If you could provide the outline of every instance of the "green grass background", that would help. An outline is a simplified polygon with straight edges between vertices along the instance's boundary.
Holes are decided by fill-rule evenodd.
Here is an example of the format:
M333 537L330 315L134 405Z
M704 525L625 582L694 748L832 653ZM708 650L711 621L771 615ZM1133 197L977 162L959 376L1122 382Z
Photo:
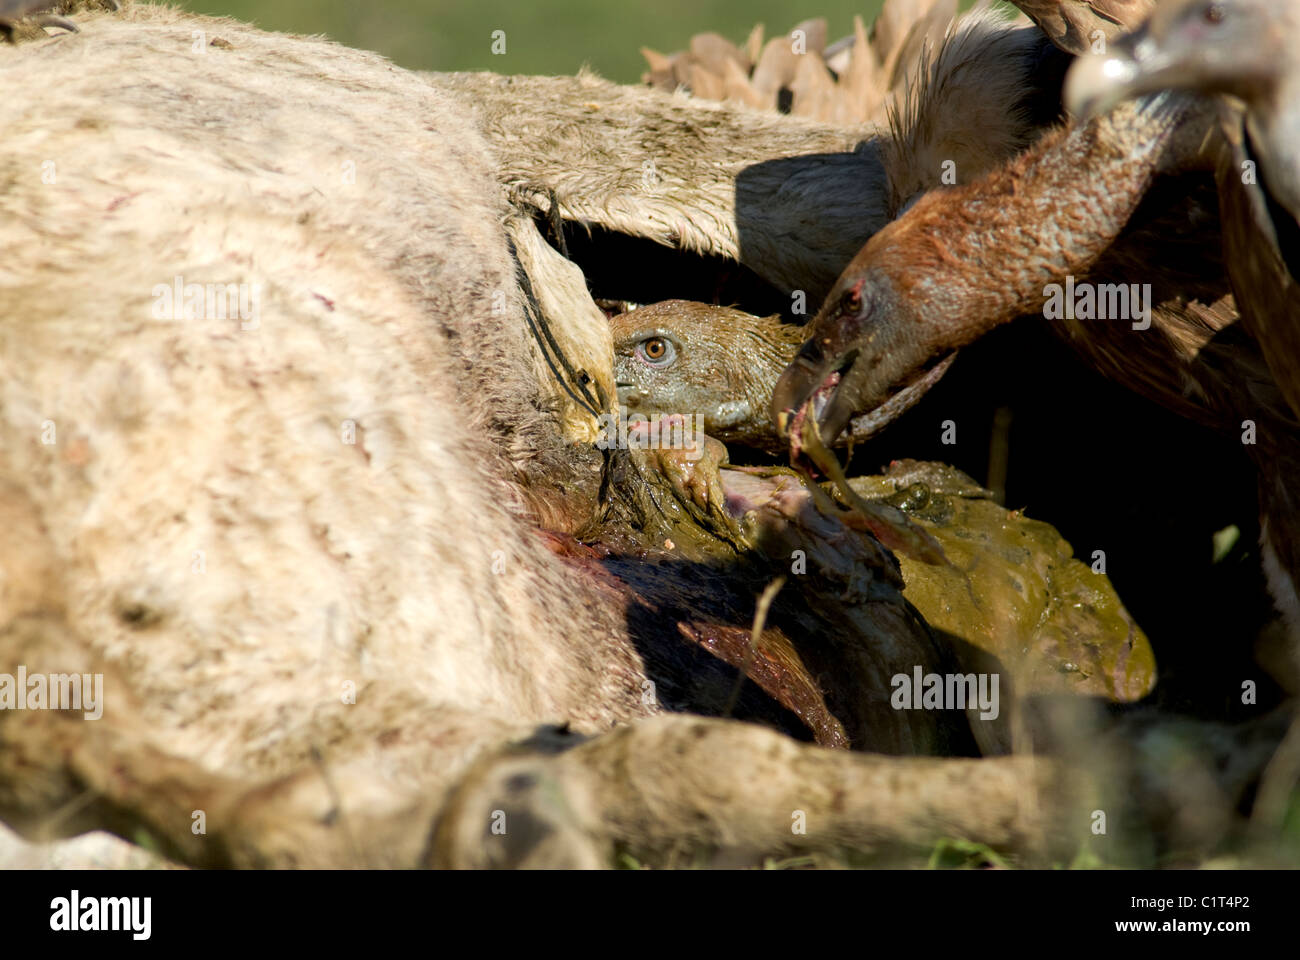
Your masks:
M831 40L851 34L854 13L870 24L883 0L545 0L236 0L185 0L181 6L204 13L231 15L270 30L325 34L345 44L381 52L407 68L446 70L491 70L503 73L573 74L585 63L605 77L622 82L637 82L644 65L638 50L643 44L667 53L684 48L692 34L712 29L740 43L755 23L764 22L768 37L787 31L804 18L819 16L827 18ZM490 49L493 30L505 30L507 54L493 55Z

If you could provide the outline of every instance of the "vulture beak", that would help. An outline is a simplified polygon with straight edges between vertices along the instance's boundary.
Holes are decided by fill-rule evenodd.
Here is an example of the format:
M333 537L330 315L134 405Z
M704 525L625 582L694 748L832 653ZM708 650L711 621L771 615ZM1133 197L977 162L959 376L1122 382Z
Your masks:
M1067 110L1082 122L1107 113L1120 103L1140 95L1159 91L1176 85L1170 76L1172 61L1144 28L1111 44L1107 54L1083 56L1077 59L1067 76L1063 97Z
M870 244L847 267L808 329L808 337L778 381L772 395L770 414L781 438L790 437L792 453L796 455L801 446L801 430L809 415L816 420L822 441L829 446L846 427L854 413L873 408L886 397L867 394L862 388L869 374L885 374L875 359L893 325L887 318L891 313L861 261Z
M856 363L858 351L854 349L845 354L827 356L818 338L815 336L804 343L775 386L771 402L770 413L780 436L798 438L800 428L809 415L817 421L824 441L829 444L843 431L854 411L850 396L843 388L850 385Z
M911 407L946 373L955 354L909 335L919 325L902 321L888 310L866 324L861 317L831 314L819 316L811 326L811 334L779 379L772 394L770 414L780 436L790 441L792 455L796 460L803 445L802 430L811 417L816 423L821 442L829 446L853 423L854 436L871 435Z
M1135 31L1112 42L1105 54L1079 56L1068 73L1063 93L1064 107L1082 122L1108 112L1120 102L1164 91L1205 89L1206 80L1244 70L1258 71L1260 64L1244 66L1239 49L1245 28L1251 21L1234 9L1223 24L1205 22L1215 11L1198 2L1169 0ZM1269 57L1270 42L1267 35L1255 37L1260 47L1258 56ZM1226 15L1220 10L1217 16L1221 19Z

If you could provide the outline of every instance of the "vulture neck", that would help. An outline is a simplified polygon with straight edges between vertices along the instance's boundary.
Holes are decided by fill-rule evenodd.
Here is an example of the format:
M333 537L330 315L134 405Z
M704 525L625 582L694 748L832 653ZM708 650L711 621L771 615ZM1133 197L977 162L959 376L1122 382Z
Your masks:
M1122 231L1157 174L1168 165L1165 148L1184 115L1186 100L1169 98L1159 108L1148 103L1127 105L1086 125L1051 133L1007 166L968 186L936 191L925 196L908 215L885 230L875 263L894 261L891 277L930 322L944 324L948 345L959 346L1016 317L1038 311L1050 293L1044 286L1085 273Z

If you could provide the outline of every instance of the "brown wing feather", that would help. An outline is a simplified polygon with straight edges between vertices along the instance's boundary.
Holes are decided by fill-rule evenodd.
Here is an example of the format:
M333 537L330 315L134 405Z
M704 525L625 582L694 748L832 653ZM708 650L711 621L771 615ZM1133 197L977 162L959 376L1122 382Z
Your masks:
M1294 220L1286 222L1290 214L1277 205L1270 206L1267 193L1259 184L1243 184L1240 172L1251 155L1240 115L1225 107L1225 129L1232 153L1221 160L1218 179L1229 271L1247 329L1256 338L1279 387L1300 418L1300 284L1291 274L1279 243L1278 228L1295 228Z
M1156 0L1010 0L1043 30L1056 45L1075 55L1090 52L1094 32L1100 29L1108 42L1138 26L1154 9Z

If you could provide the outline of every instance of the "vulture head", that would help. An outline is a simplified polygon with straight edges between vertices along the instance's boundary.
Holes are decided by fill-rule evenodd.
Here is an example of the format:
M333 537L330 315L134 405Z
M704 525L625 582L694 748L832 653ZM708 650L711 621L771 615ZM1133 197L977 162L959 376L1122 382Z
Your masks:
M912 287L924 276L889 270L891 258L880 252L896 231L888 229L869 242L840 277L811 326L812 332L774 388L770 412L780 435L790 435L797 453L805 416L817 420L820 435L829 443L839 436L856 413L878 409L887 404L905 410L945 373L952 353L944 347L952 331L924 309L925 301Z
M845 268L807 330L807 339L773 390L770 415L796 458L814 439L807 429L813 421L822 442L831 444L856 414L887 408L902 410L942 376L951 354L1001 324L1041 309L1050 286L1087 273L1122 232L1155 176L1165 147L1186 116L1186 98L1162 94L1122 108L1097 121L1051 132L1018 157L971 183L932 190L919 198L904 215L877 231Z
M1148 21L1137 31L1112 43L1106 55L1083 58L1071 71L1065 91L1066 106L1081 117L1102 114L1121 101L1140 95L1168 89L1230 94L1251 105L1262 106L1277 96L1283 65L1295 58L1300 38L1300 4L1292 0L1175 0L1159 5Z
M1236 105L1222 112L1223 126L1233 151L1230 166L1220 165L1219 187L1229 271L1248 331L1258 340L1276 380L1296 414L1300 415L1300 108L1300 0L1174 0L1159 7L1142 29L1115 44L1108 55L1080 60L1071 68L1065 90L1066 106L1081 116L1101 114L1125 99L1159 90L1228 95L1244 106L1244 127ZM1248 164L1258 167L1259 178L1240 176Z

